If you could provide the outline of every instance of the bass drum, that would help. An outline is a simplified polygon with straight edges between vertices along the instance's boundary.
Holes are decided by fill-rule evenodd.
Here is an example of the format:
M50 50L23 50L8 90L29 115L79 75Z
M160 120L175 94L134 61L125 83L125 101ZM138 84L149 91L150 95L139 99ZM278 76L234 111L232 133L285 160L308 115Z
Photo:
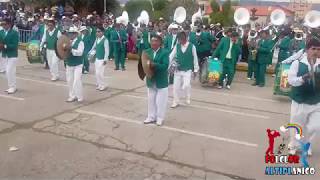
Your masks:
M27 45L26 50L28 62L31 64L39 63L43 64L44 63L42 53L41 55L40 48L40 41L38 40L34 40L30 41Z
M199 79L201 84L211 84L215 85L218 83L222 73L223 68L222 63L220 60L216 60L212 58L209 58L205 60L202 65L201 68Z
M291 87L288 80L288 74L291 64L287 64L281 63L279 69L278 67L278 72L276 72L276 76L274 86L274 95L278 95L289 96L289 95L291 91Z

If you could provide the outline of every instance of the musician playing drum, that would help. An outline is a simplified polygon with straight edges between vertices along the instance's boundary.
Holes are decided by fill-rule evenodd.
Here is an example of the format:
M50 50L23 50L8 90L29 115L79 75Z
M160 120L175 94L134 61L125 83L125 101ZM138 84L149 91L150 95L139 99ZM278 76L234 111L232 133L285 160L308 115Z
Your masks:
M240 45L238 42L238 33L236 32L232 32L231 37L223 37L219 43L218 47L216 49L213 54L213 57L217 57L222 61L223 65L223 72L221 78L220 76L219 84L218 88L221 89L223 88L223 82L227 74L228 78L227 81L226 88L230 90L231 88L231 84L233 80L235 72L235 63L236 63L240 53Z
M42 39L40 46L40 50L41 52L43 47L44 49L44 45L46 45L47 51L46 53L49 66L51 75L51 79L52 81L56 81L59 80L59 59L57 56L56 51L55 51L58 38L61 36L61 32L60 31L56 26L54 18L49 18L48 20L47 27L48 27Z
M303 56L302 60L295 60L292 64L289 71L288 75L288 79L289 83L292 87L292 91L290 96L292 100L291 109L291 114L290 123L299 124L303 129L304 134L303 134L305 138L303 139L305 143L311 143L312 137L314 136L315 132L320 130L320 92L316 88L318 84L316 84L317 80L314 73L316 68L320 66L320 41L317 39L311 39L307 44L306 48L307 56ZM292 133L289 145L289 154L295 154L298 149L299 143L298 145L294 135ZM311 155L311 148L309 148L308 154Z
M162 42L162 38L156 34L151 40L151 48L146 50L146 52L150 60L150 67L154 70L154 74L151 78L147 78L148 96L148 116L144 123L146 124L155 123L160 127L163 123L165 116L167 107L168 95L168 75L169 55L168 51L161 47Z
M195 46L187 41L187 36L185 32L180 32L178 35L178 43L174 48L170 55L170 62L174 60L176 57L176 59L178 66L177 70L174 74L174 79L173 94L174 98L173 103L171 107L174 108L178 106L179 104L179 97L183 95L183 93L186 97L186 103L190 105L191 93L191 80L192 72L196 73L197 72L199 71L198 59L196 50Z
M16 84L16 66L18 59L18 52L19 34L17 31L12 28L13 27L13 23L11 19L7 18L6 20L5 18L3 25L5 36L1 45L0 43L0 49L2 49L2 56L5 60L7 62L6 67L6 75L9 89L5 91L9 94L13 94L17 91Z
M70 55L69 56L66 60L66 77L69 89L69 97L66 102L73 102L77 100L78 102L82 102L83 100L83 90L81 77L82 77L83 60L84 44L79 35L78 37L78 28L74 26L73 26L69 28L68 33L69 38L70 37L71 41L70 45L63 48L67 49L71 49Z

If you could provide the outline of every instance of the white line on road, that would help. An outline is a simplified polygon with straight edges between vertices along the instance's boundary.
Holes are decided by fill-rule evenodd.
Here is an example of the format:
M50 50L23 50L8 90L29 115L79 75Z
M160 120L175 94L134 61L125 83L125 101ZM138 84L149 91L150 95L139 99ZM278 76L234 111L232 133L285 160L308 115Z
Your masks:
M12 96L11 96L0 94L0 97L9 99L21 101L26 100L24 98L20 98Z
M217 111L233 114L245 116L257 118L266 119L270 119L270 117L269 116L257 115L259 114L246 113L235 111L229 110L218 108L207 107L198 105L188 105L191 107L199 109L203 109L213 111ZM121 95L124 96L134 98L141 99L145 99L145 100L148 98L144 97L131 95Z
M34 82L42 84L51 85L63 87L67 87L67 85L65 84L63 84L55 82L50 82L38 80L26 78L18 77L16 78L22 80L33 82Z
M271 99L263 98L249 96L243 95L233 94L229 93L217 92L212 91L204 90L193 88L192 90L200 92L208 93L227 96L236 97L238 98L249 99L261 101L271 102L278 103L279 101Z
M200 133L186 130L176 128L165 126L161 126L160 128L175 132L177 132L189 135L207 138L209 139L221 141L235 144L247 146L252 147L258 147L258 145L256 144L243 141L236 140L222 137L215 136L207 134ZM76 112L84 114L97 116L109 119L131 123L140 124L138 125L143 125L143 123L137 120L130 119L121 117L118 117L110 115L99 113L89 111L81 110L76 110Z

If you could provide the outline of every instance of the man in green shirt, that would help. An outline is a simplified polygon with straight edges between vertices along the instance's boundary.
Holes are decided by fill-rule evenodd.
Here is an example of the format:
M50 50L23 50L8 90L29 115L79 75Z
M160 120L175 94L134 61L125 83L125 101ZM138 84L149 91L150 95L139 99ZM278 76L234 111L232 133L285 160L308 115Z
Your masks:
M170 52L171 52L177 43L177 37L178 29L178 25L176 24L170 24L168 30L169 28L169 33L165 36L164 43L164 48L165 48Z
M6 69L7 62L5 58L2 58L2 50L0 50L0 73L5 73ZM1 21L0 32L0 43L3 43L4 41L5 35L5 31L2 26L2 22Z
M3 26L4 30L4 35L3 44L1 44L0 48L2 51L2 58L3 58L7 61L6 68L6 75L8 83L8 87L10 87L5 91L9 94L13 94L17 91L16 82L16 66L18 59L18 49L19 37L19 33L12 28L13 24L12 20L8 18L4 20Z
M126 53L127 35L125 30L121 29L120 22L117 22L115 30L112 32L111 37L111 42L113 46L115 65L115 70L120 70L120 64L123 71L125 70L125 63Z
M304 144L308 143L311 144L312 139L317 131L318 133L320 129L320 91L319 78L320 74L319 70L320 66L320 41L317 39L312 39L307 43L306 50L306 55L300 60L295 60L292 64L289 71L288 75L288 79L289 83L292 87L290 95L291 99L292 99L290 123L297 124L302 127L303 136L301 140ZM296 140L295 135L292 132L289 145L289 154L295 154L299 148L300 144ZM312 155L311 146L308 150L308 155Z
M265 76L267 68L268 63L269 65L270 60L270 56L272 56L272 52L273 44L272 39L269 38L269 32L264 30L260 32L261 34L261 38L258 44L257 53L256 75L256 82L252 85L255 86L264 87L265 85Z
M82 81L81 76L82 78L83 58L84 48L85 48L84 44L81 38L78 34L78 28L74 26L71 26L67 32L69 37L70 37L71 41L70 47L63 47L66 49L71 49L71 52L69 56L66 60L66 77L69 89L69 97L66 102L73 102L77 100L78 102L82 102L83 100L83 92Z
M154 74L151 78L147 78L148 96L148 116L144 123L146 124L155 123L160 127L163 123L165 116L167 107L168 95L168 72L169 58L169 54L167 50L161 47L162 42L162 38L158 35L152 36L151 44L151 48L147 49L146 53L150 60L150 68L154 70Z
M213 57L216 57L223 62L223 72L219 81L219 85L218 88L221 89L223 88L223 82L227 74L227 79L226 88L230 90L231 88L231 84L233 80L235 72L235 65L233 65L237 62L240 52L240 46L238 40L238 34L237 32L233 32L230 39L230 37L223 37L220 41L217 48L216 49L213 53Z
M90 63L88 58L89 52L91 49L93 45L94 41L92 41L91 34L90 36L89 31L86 26L82 26L80 29L81 34L80 35L82 42L83 40L84 45L83 62L83 74L87 74L89 71L90 67Z

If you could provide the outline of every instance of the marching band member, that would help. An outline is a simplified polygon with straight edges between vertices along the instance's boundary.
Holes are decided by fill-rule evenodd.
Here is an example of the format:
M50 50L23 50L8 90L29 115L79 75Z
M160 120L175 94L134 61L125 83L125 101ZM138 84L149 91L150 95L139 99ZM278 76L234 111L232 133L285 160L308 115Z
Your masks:
M299 30L294 30L295 36L290 42L290 46L289 47L290 51L290 55L292 55L303 49L305 49L306 43L304 39L303 38L303 31Z
M113 21L112 19L108 19L107 21L108 25L106 29L105 30L105 34L104 34L106 38L107 38L110 43L111 41L111 37L112 33L114 30L113 25ZM109 47L109 59L113 59L114 57L114 53L113 48L114 48L111 44Z
M290 57L290 45L291 39L289 35L290 34L289 29L285 29L280 35L284 37L280 40L279 40L280 42L278 47L279 47L278 61L276 67L275 72L277 73L280 66L280 64L281 62L289 57Z
M316 68L320 66L320 41L316 39L311 39L307 44L306 51L306 55L300 60L295 60L292 64L289 71L288 75L288 79L289 83L292 87L292 92L289 96L292 98L290 123L299 124L303 129L305 139L306 143L311 143L312 138L317 130L318 132L320 128L320 122L318 121L320 118L320 95L319 90L316 86L315 81L315 77L314 73ZM298 146L295 136L292 133L289 145L289 154L295 154ZM308 154L311 155L311 148L309 148Z
M84 44L83 62L83 68L82 72L83 74L87 74L89 71L90 67L90 63L88 57L89 52L91 49L93 45L94 41L92 41L92 39L89 33L89 31L86 26L82 26L80 29L80 35L81 39Z
M2 51L0 48L0 73L5 73L6 71L7 62L5 58L2 58ZM5 36L5 30L3 29L3 25L1 21L0 32L0 43L3 43Z
M152 36L151 44L151 48L147 49L146 52L148 56L151 61L150 67L154 70L154 76L150 79L147 78L148 96L148 116L144 123L146 124L155 123L160 127L163 123L165 116L167 107L168 95L168 72L169 58L169 54L167 50L161 47L162 42L162 38L158 35Z
M250 80L254 78L256 78L256 71L257 53L257 48L259 39L256 37L254 37L253 33L259 33L254 30L253 30L249 32L252 33L248 39L248 67L247 78ZM258 34L254 35L257 36L257 35Z
M174 74L174 80L173 93L174 99L171 108L176 108L179 104L179 98L182 94L179 92L184 92L182 93L186 95L186 103L189 105L191 102L191 82L192 72L197 73L199 70L198 59L195 46L187 41L187 36L185 32L181 32L178 34L178 38L179 42L174 48L170 55L170 62L174 60L176 58L178 65L177 71Z
M111 37L111 42L113 46L114 55L115 61L115 69L116 71L119 70L119 66L121 65L122 71L125 71L125 64L126 52L127 34L125 30L121 29L121 25L120 22L117 22L115 26L115 30L112 32Z
M265 30L263 30L259 33L261 33L261 38L259 41L257 49L258 53L257 54L256 75L256 80L254 84L251 85L255 86L264 87L265 85L265 76L267 68L267 64L268 64L270 60L270 56L272 56L273 41L268 37L269 32Z
M5 19L3 24L4 32L4 38L0 48L2 51L2 58L4 58L6 62L6 75L9 89L5 91L9 94L13 94L17 91L16 82L16 66L18 59L18 49L19 37L19 33L13 29L12 30L13 24L13 23L11 19Z
M235 72L235 63L237 62L240 52L240 46L238 40L238 33L236 32L232 32L231 37L223 37L220 41L218 46L214 52L213 53L213 57L217 57L222 61L223 65L223 71L220 79L218 88L221 89L223 88L223 82L227 74L227 77L228 75L226 86L226 88L230 90L231 88L231 84L233 80Z
M83 90L81 76L82 78L83 60L83 55L85 47L84 43L82 40L81 36L78 36L78 28L74 26L72 26L68 31L68 36L70 37L71 41L70 47L63 47L66 49L71 49L71 52L69 56L66 60L66 77L69 89L69 97L66 102L73 102L77 100L78 102L82 102L83 100Z
M178 29L178 25L176 24L170 24L169 28L171 33L170 33L165 36L164 43L164 48L165 48L170 52L171 52L177 43L177 37Z
M95 68L96 79L97 83L97 87L96 89L100 91L104 91L106 87L105 88L104 76L105 66L108 60L109 56L109 43L107 39L104 35L104 28L100 26L101 27L97 27L96 32L97 38L92 48L89 53L91 53L90 54L94 52L96 53Z
M55 21L53 18L49 18L48 21L47 27L48 27L45 33L42 38L42 40L40 46L40 52L44 46L45 45L46 45L47 51L46 53L50 71L51 75L51 79L52 81L56 81L59 80L59 60L56 54L55 50L56 46L55 48L58 39L61 35L61 33L55 25L56 25Z
M210 56L211 54L212 44L215 40L213 36L211 36L209 32L202 32L201 26L200 28L199 26L196 32L191 32L190 35L189 41L194 44L197 50L197 52L199 63L200 68L202 64L203 63L205 58Z
M141 30L140 28L141 33L137 40L141 42L139 42L137 43L138 53L139 51L139 56L141 56L142 51L150 48L151 47L150 44L152 36L156 35L151 31L148 30L145 24L141 24Z

